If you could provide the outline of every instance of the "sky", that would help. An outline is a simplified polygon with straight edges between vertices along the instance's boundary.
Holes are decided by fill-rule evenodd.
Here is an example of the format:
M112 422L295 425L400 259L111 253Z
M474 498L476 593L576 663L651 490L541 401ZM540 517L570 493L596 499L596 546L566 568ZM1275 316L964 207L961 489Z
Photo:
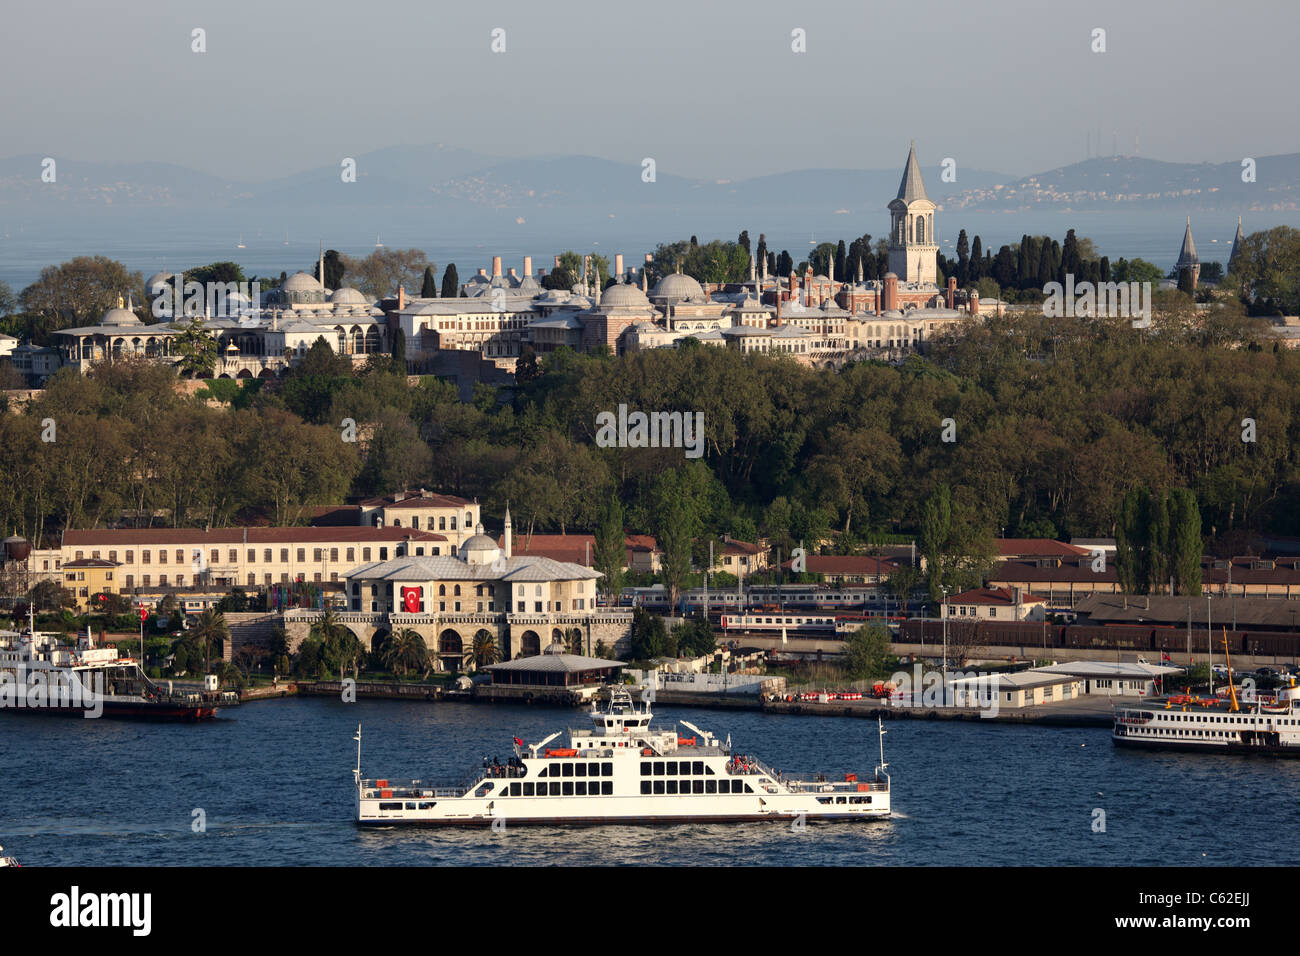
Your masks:
M1148 0L1059 5L1033 0L788 3L783 0L708 0L431 3L427 0L50 0L7 5L0 64L0 156L32 154L92 161L165 160L234 180L259 181L327 165L386 146L437 142L499 156L584 154L637 164L654 156L660 173L723 180L817 167L879 169L900 166L900 144L913 139L928 157L954 157L961 166L1022 176L1081 160L1100 129L1101 151L1183 162L1214 162L1300 151L1293 50L1300 14L1296 0ZM191 52L194 28L205 29L207 53ZM806 52L792 52L795 29L806 31ZM504 30L505 52L491 52L494 29ZM1092 52L1096 28L1105 29L1106 51Z

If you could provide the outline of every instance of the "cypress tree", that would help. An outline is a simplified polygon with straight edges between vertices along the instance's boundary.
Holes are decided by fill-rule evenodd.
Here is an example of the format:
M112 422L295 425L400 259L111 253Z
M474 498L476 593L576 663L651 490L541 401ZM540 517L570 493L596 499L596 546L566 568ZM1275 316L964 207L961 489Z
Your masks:
M960 230L956 246L957 258L957 277L959 286L964 287L968 282L970 269L969 242L964 228Z
M778 259L777 274L782 277L789 277L793 268L793 262L792 258L787 250L782 250Z
M398 328L395 333L392 345L392 359L395 370L400 374L405 375L407 370L406 359L406 349L405 336L403 330Z
M763 270L763 265L769 261L769 255L765 238L765 234L760 233L755 258L760 274Z
M971 258L968 281L973 283L983 276L983 265L984 267L982 244L980 236L975 235L971 249Z
M1052 265L1051 246L1045 237L1040 245L1037 278L1037 283L1040 288L1044 287L1054 279L1054 270Z
M747 255L751 255L751 247L749 235L747 230L742 230L738 238L738 243L745 251Z
M1105 282L1111 281L1110 274L1110 262L1108 256L1102 256L1100 263L1100 281Z
M777 267L777 258L776 253L769 251L767 254L768 270L768 274L774 276L778 274Z
M840 239L837 246L835 256L835 276L837 281L842 282L850 278L846 272L847 262L846 246L844 240Z
M433 298L437 297L437 288L433 272L432 266L427 266L424 272L420 294L422 298Z
M1189 489L1179 488L1171 491L1169 540L1170 546L1170 571L1173 575L1178 593L1198 597L1201 592L1202 521L1195 495Z
M460 292L460 285L457 270L454 263L449 263L444 273L441 289L441 298L455 298L459 296Z

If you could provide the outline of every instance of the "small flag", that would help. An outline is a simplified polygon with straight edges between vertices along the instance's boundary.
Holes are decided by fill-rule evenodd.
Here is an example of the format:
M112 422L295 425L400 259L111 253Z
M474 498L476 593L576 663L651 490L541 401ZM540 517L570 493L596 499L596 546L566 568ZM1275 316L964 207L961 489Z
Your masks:
M520 746L524 746L524 741L517 737L512 737L513 741L515 745Z
M1166 652L1162 652L1162 660L1166 661L1170 661L1171 659L1170 655Z

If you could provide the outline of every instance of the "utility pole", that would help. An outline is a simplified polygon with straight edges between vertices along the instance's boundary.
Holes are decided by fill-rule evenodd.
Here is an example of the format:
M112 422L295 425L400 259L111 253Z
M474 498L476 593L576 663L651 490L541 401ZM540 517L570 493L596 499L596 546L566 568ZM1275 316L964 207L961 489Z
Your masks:
M942 682L942 699L945 705L947 696L946 687L947 641L946 641L948 617L947 606L948 586L942 586L943 595L942 618L942 637L943 641L942 652L943 654L941 666Z
M1211 602L1212 596L1207 592L1206 598L1207 602L1207 645L1209 653L1209 693L1213 697L1213 646L1211 622Z

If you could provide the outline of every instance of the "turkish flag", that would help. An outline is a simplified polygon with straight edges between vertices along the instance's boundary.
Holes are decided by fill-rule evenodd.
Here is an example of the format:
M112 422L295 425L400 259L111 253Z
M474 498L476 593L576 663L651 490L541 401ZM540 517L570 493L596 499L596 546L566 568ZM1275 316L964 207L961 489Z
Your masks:
M421 590L419 587L402 587L402 598L404 609L409 613L419 613Z
M142 622L147 619L147 607L142 604L139 607L139 615Z

